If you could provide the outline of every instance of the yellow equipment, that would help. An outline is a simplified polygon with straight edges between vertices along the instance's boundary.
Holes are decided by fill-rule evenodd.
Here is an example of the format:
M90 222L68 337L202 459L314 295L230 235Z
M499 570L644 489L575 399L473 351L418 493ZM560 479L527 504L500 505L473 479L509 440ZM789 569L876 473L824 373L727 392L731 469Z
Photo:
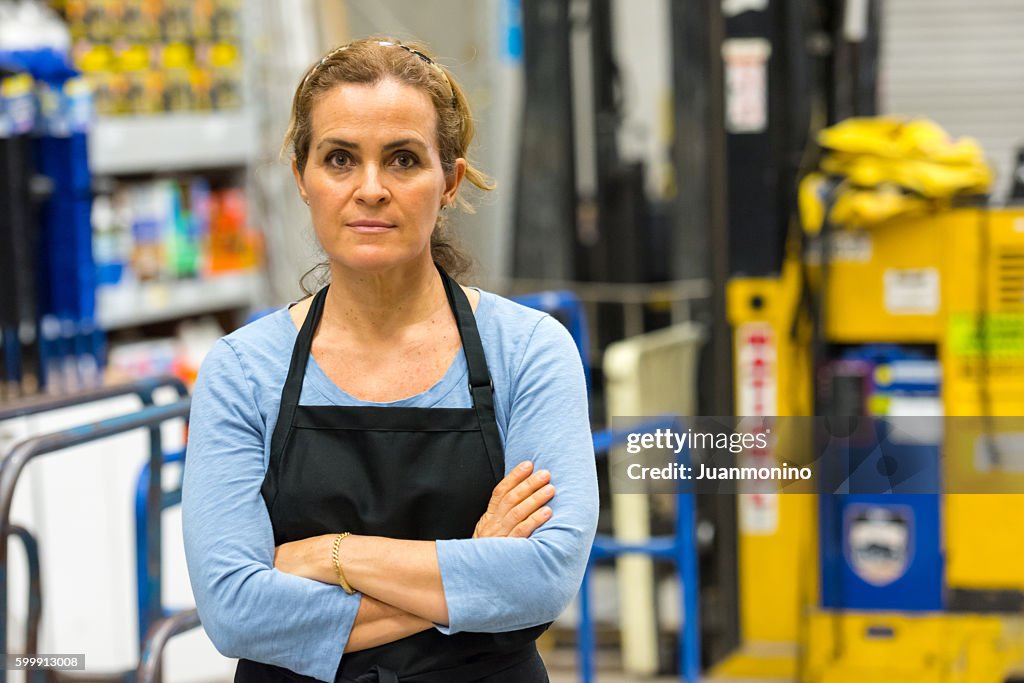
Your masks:
M813 415L811 326L800 296L806 283L823 298L822 337L830 345L855 345L881 342L932 347L941 367L941 402L946 419L942 447L941 537L946 609L930 612L892 612L822 609L818 544L818 496L794 494L739 497L739 577L742 646L714 672L725 676L788 679L809 683L881 681L892 683L1002 683L1024 674L1024 499L1024 486L1024 419L1009 419L1024 414L1024 209L955 208L922 215L911 213L858 230L837 230L831 235L827 270L814 263L805 268L802 255L791 250L780 278L736 279L728 285L728 315L734 331L736 414ZM996 457L984 457L991 442L997 444Z

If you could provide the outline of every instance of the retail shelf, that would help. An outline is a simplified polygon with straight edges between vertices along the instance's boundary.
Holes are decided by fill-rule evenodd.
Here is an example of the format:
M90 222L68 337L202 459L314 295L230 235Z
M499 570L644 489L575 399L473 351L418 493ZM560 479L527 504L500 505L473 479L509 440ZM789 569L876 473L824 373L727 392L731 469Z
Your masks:
M97 316L99 325L106 330L117 329L215 312L223 310L250 306L259 294L261 286L261 279L259 273L247 273L226 274L201 280L185 280L170 282L156 282L126 285L102 286L97 289Z
M245 111L226 111L209 113L181 113L141 116L100 117L96 122L89 136L90 168L95 175L112 175L205 169L246 165L253 157L255 123L250 113Z

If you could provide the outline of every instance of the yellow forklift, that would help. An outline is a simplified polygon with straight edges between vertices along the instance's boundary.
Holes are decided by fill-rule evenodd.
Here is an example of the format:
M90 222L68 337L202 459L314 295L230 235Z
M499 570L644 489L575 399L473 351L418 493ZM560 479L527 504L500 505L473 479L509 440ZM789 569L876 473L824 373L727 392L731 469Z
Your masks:
M940 429L936 441L939 486L931 495L881 496L774 494L740 495L737 502L740 646L713 669L724 677L794 680L804 683L999 683L1024 680L1024 433L1024 351L1024 208L955 207L953 203L855 228L837 228L806 242L810 248L789 248L779 277L733 278L727 288L727 312L733 335L735 413L804 417L819 414L823 377L834 379L853 368L872 389L859 397L866 413L883 416L901 400L903 414L917 410ZM933 383L926 400L886 390L904 380ZM874 551L888 543L883 561L857 546L875 533Z

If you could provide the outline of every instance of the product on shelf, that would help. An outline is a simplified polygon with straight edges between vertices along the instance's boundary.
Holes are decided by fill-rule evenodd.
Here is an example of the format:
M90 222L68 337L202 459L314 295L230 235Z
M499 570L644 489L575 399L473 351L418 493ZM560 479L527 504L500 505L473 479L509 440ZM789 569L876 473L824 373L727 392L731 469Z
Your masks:
M213 39L217 41L240 44L241 38L241 27L240 23L241 13L241 0L213 0L213 5L211 21Z
M217 43L210 48L208 62L211 81L210 86L210 104L214 109L223 110L234 109L241 106L241 70L237 47L229 43Z
M91 46L85 43L80 43L81 53L74 59L94 89L94 105L97 113L101 115L111 115L119 112L124 100L125 84L123 74L114 67L117 57L108 45Z
M161 50L161 65L164 78L164 86L162 108L166 111L184 111L196 109L191 84L191 74L193 70L192 50L186 45L179 42L165 44Z
M12 141L6 144L1 165L14 179L46 176L46 192L33 194L31 182L17 192L23 199L32 196L39 209L26 212L14 202L3 202L3 210L17 221L5 242L11 268L20 279L6 294L17 302L21 317L16 329L3 324L4 370L8 384L20 384L25 391L58 385L71 388L94 383L99 365L97 346L101 338L95 327L95 267L92 251L92 180L87 162L87 139L93 120L91 87L69 64L68 56L47 46L5 53L2 59L21 75L2 79L0 110L7 112L6 121L32 101L31 138L17 128L3 134ZM18 238L27 234L28 242Z
M131 228L133 243L130 262L131 272L138 281L156 280L160 278L163 268L163 234L173 220L168 211L168 199L158 183L140 183L132 186L128 191L132 217Z
M194 0L190 3L191 7L191 37L197 42L206 42L213 40L213 21L214 7L215 3L211 0Z
M192 39L192 5L191 0L163 0L160 16L161 38L169 43L186 41Z
M256 269L262 261L262 240L259 232L248 226L245 193L239 188L212 189L205 178L197 176L174 179L122 182L109 194L99 196L93 211L93 250L97 255L97 279L101 285L130 285L137 282L178 280Z
M121 17L118 24L121 30L121 36L129 42L146 43L157 41L160 37L160 2L152 0L124 0L121 9ZM112 13L117 10L107 10Z
M178 326L176 337L153 339L111 345L105 378L108 383L124 382L164 375L174 375L190 386L194 383L200 366L204 358L225 331L211 318L203 318L196 321L185 321Z
M93 253L96 266L96 281L98 286L114 284L121 281L125 268L131 257L132 243L130 222L126 222L125 215L124 194L116 196L120 201L120 205L115 203L115 196L105 195L98 195L93 203L92 212L93 240Z
M74 64L83 71L98 93L97 110L104 115L238 109L241 105L241 58L240 2L223 0L69 0L65 3L52 2L55 8L62 9L70 28Z
M34 222L30 196L31 179L34 173L31 133L36 119L36 104L33 94L36 83L28 73L8 70L0 65L0 207L0 242L5 246L0 255L0 339L0 400L13 398L28 388L25 380L32 372L22 372L23 358L32 355L32 339L23 347L22 331L35 329L37 298L34 267L38 228Z
M144 45L130 45L121 51L118 56L119 73L115 79L118 86L114 92L120 96L120 101L116 101L115 111L132 114L156 113L164 110L165 73L151 68L149 51Z
M261 234L248 228L246 222L246 202L244 193L241 189L231 188L211 194L209 229L209 254L208 271L214 273L252 269L259 265L262 248Z

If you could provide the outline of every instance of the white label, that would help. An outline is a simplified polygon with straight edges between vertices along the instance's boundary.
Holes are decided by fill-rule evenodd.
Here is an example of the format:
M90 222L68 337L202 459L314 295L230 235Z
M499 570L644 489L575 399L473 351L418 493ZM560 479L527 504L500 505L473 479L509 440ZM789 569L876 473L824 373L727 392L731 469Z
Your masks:
M737 330L737 415L746 416L774 416L777 412L777 385L776 374L777 366L776 349L773 330L767 323L747 323L739 326Z
M726 131L733 133L759 133L767 130L768 114L768 87L767 62L771 52L771 44L767 40L759 38L743 38L723 41L722 52L725 69Z
M721 4L723 17L728 18L734 17L748 11L763 11L767 9L769 4L768 0L722 0Z
M930 315L938 313L940 302L939 272L934 268L923 268L921 269L887 269L884 273L884 305L887 312L892 315Z
M761 322L741 324L736 330L737 376L737 416L773 416L777 414L777 353L774 332L770 325ZM744 486L739 497L739 523L742 534L771 535L777 531L779 518L778 493L756 491L757 487ZM771 461L774 457L773 448L757 456Z
M1004 432L987 436L976 437L974 443L974 464L976 472L990 472L996 469L1008 473L1024 473L1024 433L1014 432Z
M859 230L842 230L831 234L831 254L833 262L860 263L867 263L871 261L873 248L872 238L867 231Z
M772 535L777 531L779 519L779 493L754 493L752 494L742 494L738 495L739 505L739 525L742 533L752 535Z

